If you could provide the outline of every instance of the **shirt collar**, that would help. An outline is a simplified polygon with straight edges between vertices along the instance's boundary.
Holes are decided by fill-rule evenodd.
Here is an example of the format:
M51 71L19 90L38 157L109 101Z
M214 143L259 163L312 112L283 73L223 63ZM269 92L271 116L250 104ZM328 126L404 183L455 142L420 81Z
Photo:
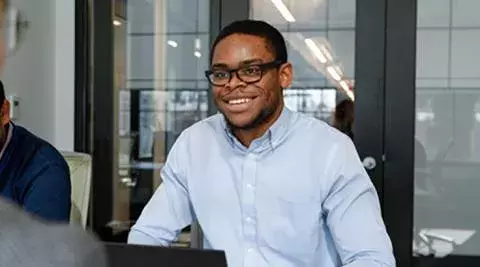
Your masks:
M261 142L268 138L268 143L271 149L275 149L281 142L287 134L291 124L294 118L294 113L284 106L280 115L277 119L263 136L255 140L252 144L251 149L257 141ZM234 136L229 127L224 116L222 116L222 125L223 129L226 134L227 138L231 145L243 147L236 137Z
M4 145L3 146L2 150L0 152L0 159L1 159L4 153L4 152L10 141L12 136L13 128L14 127L12 123L9 123L8 131L6 140Z

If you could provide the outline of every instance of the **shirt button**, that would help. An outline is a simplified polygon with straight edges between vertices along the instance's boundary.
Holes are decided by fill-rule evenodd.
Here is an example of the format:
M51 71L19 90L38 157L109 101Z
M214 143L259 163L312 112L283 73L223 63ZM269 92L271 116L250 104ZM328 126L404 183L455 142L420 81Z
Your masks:
M253 185L251 184L247 184L247 188L249 189L253 189Z
M253 223L253 219L251 217L247 217L246 219L247 223Z
M247 253L252 253L253 252L253 248L248 248L247 251Z

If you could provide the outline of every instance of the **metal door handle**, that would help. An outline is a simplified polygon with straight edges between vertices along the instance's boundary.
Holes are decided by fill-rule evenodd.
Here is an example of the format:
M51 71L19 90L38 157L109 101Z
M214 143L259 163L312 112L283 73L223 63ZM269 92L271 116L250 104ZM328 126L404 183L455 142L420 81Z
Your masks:
M365 157L362 162L362 163L365 168L365 169L370 170L371 170L375 169L376 165L377 164L375 159L374 158L369 156L370 157Z

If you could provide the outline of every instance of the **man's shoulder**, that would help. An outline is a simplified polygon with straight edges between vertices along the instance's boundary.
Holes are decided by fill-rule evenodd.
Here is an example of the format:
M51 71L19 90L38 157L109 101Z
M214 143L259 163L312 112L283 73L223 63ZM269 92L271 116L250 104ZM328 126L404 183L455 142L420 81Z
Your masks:
M180 141L184 141L188 140L201 138L203 139L208 136L213 136L221 131L223 118L221 114L216 114L201 120L193 124L184 130L183 131L179 138Z
M18 153L20 155L24 155L24 158L28 159L30 163L40 163L48 165L56 165L61 168L67 168L68 171L68 166L64 158L61 154L55 147L45 140L39 137L25 128L21 126L16 125L13 132L16 141L15 148L15 153Z
M323 143L331 143L344 142L348 141L348 136L347 136L326 122L308 115L298 112L294 112L297 117L297 122L295 127L299 129L301 134L308 135L317 140Z

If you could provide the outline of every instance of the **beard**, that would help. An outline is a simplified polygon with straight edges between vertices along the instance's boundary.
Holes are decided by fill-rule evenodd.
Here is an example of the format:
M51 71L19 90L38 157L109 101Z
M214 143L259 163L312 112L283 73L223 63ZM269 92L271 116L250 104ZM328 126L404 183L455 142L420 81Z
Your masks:
M246 131L251 130L257 127L266 121L267 121L273 116L275 111L275 107L269 107L262 109L260 112L252 121L245 125L241 126L236 125L231 122L225 114L223 114L226 120L228 125L231 130L242 130Z
M227 123L228 127L232 130L241 130L246 131L254 129L266 122L270 121L272 117L274 117L277 110L282 105L283 93L279 96L273 96L274 98L272 102L268 105L263 108L251 121L244 125L235 125L221 109L219 109L223 115Z
M219 98L213 98L213 101L218 110L224 117L228 127L231 131L238 130L248 131L254 129L265 123L270 121L275 116L278 109L283 106L283 88L280 93L276 92L272 92L271 94L267 94L267 99L266 104L254 118L244 125L240 125L236 124L230 120L225 111L222 109L220 104L222 100Z

